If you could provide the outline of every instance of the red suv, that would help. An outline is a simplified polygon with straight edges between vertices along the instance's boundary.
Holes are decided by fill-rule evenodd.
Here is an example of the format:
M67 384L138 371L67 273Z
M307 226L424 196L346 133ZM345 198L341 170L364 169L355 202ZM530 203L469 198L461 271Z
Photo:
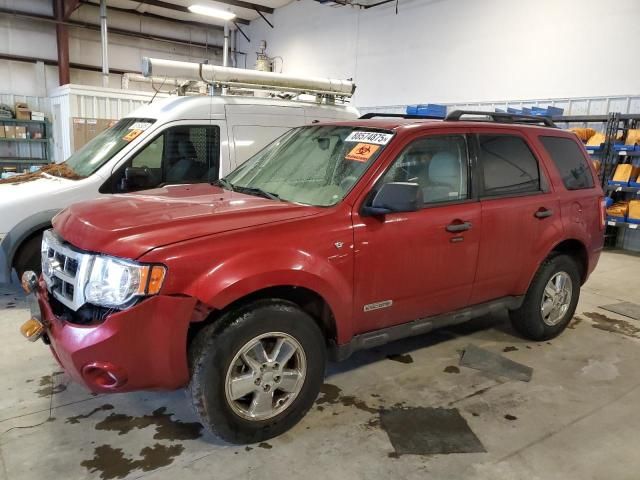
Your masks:
M73 205L56 216L42 243L42 277L24 274L23 286L36 294L38 305L22 331L30 339L42 338L67 374L95 392L188 388L200 420L212 431L230 442L253 442L279 435L300 420L313 404L323 380L326 358L346 359L352 352L505 309L509 311L515 329L531 340L550 339L565 329L575 310L581 286L596 266L603 243L603 194L586 151L574 134L553 127L549 119L455 111L442 122L390 116L307 126L290 131L214 185L173 186Z

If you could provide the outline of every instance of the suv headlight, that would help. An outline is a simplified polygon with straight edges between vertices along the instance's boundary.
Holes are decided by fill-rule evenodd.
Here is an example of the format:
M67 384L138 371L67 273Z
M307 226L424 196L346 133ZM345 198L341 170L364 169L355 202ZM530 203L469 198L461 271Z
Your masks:
M104 256L95 256L85 288L85 300L95 305L112 308L119 308L126 307L138 297L159 294L166 272L166 267L158 265L145 265L130 261Z

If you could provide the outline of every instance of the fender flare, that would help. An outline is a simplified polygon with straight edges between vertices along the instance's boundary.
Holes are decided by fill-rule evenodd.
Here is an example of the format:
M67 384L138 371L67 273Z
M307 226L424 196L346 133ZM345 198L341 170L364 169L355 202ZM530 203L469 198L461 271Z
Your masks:
M62 209L53 209L38 212L22 220L11 229L3 240L1 245L0 260L0 278L5 277L8 282L10 280L12 267L15 255L26 238L39 231L51 226L52 218ZM6 264L2 265L3 257Z

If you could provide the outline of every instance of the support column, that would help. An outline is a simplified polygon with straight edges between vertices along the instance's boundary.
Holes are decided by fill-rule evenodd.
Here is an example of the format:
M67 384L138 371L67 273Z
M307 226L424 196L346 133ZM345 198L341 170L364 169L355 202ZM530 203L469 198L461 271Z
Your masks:
M56 30L57 50L59 81L59 85L65 85L70 83L69 61L68 28L64 23L65 21L65 7L64 0L53 0L53 4L54 16L56 20Z
M108 49L107 20L107 13L106 0L100 0L100 15L101 35L102 57L102 84L106 89L109 85Z

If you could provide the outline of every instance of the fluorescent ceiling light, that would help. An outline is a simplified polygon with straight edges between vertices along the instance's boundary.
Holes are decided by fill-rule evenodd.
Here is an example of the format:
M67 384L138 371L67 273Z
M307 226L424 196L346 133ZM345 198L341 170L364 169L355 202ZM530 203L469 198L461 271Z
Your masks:
M206 6L202 5L192 5L188 7L189 11L193 13L212 17L224 20L230 20L236 17L235 13L228 11Z

